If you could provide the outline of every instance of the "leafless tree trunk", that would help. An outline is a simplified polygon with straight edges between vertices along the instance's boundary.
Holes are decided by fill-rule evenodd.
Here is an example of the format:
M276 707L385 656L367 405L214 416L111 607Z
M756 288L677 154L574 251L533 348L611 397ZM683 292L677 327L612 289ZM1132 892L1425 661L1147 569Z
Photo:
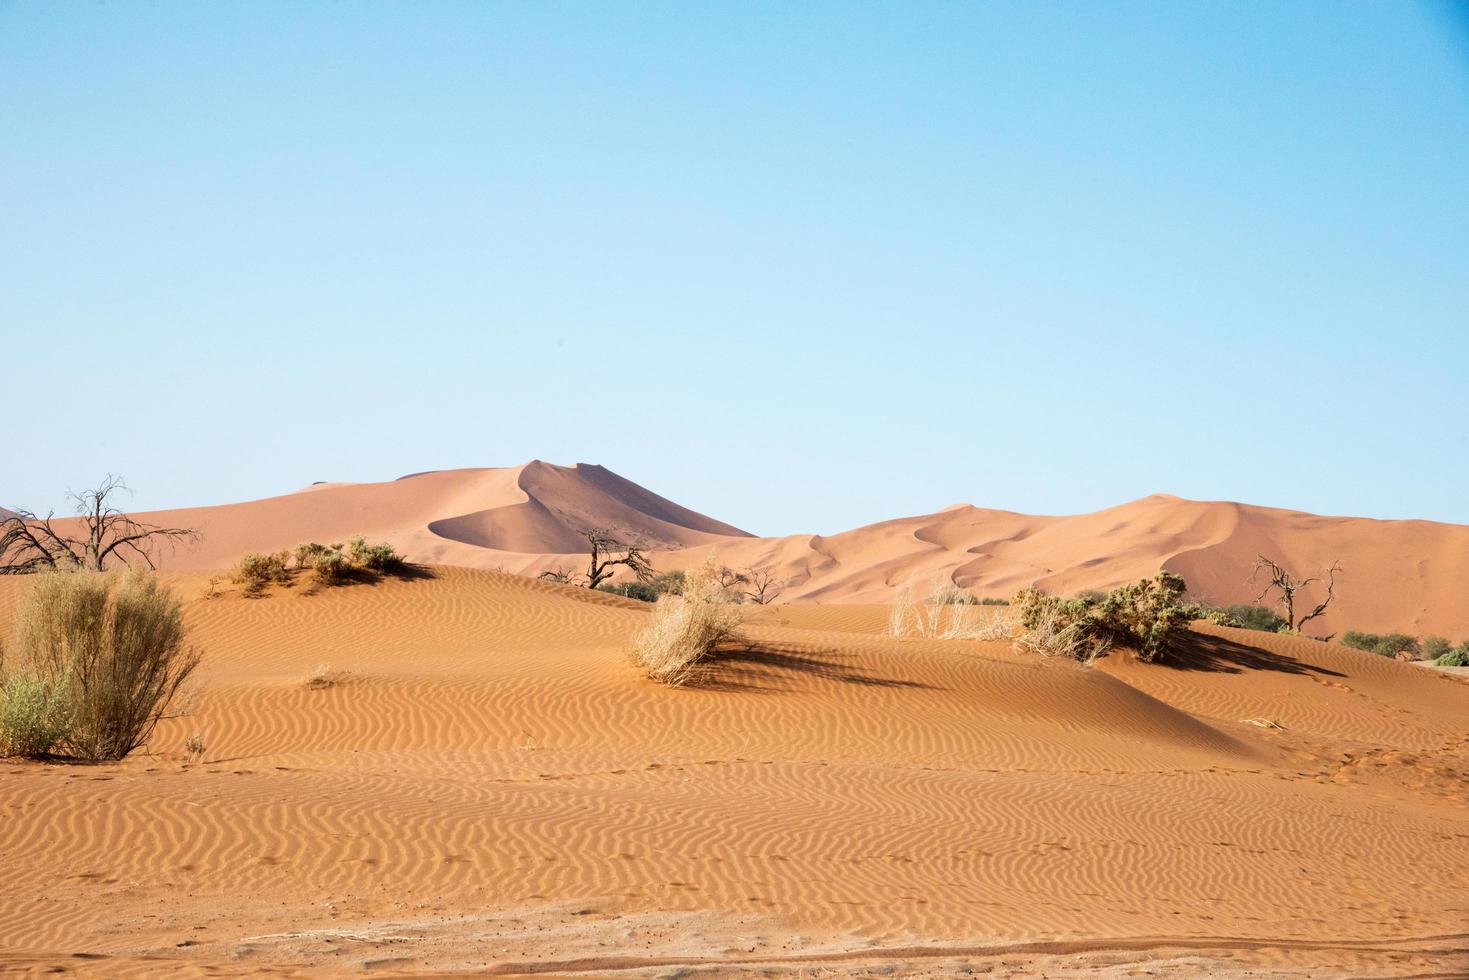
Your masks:
M747 576L726 566L720 566L717 571L717 580L721 589L728 592L734 590L736 586L747 584L748 580Z
M771 603L782 594L785 584L784 580L775 576L771 569L759 569L751 568L742 576L751 587L743 593L751 602L762 605Z
M98 487L80 494L69 494L81 519L82 533L80 537L67 536L54 527L54 512L42 518L25 509L0 520L0 574L25 574L46 571L84 570L102 571L112 558L125 565L138 563L154 570L156 550L162 544L173 544L180 540L197 540L199 533L195 529L161 527L138 522L113 506L110 499L118 490L128 490L121 478L109 475Z
M538 578L562 584L570 584L572 575L570 571L564 568L559 567L554 569L548 569L543 571L539 574Z
M630 569L641 583L648 581L653 575L652 566L639 547L624 544L607 530L595 528L586 528L581 531L589 543L591 552L586 588L595 589L604 581L612 576L616 566L624 566Z
M1259 604L1273 589L1279 592L1279 602L1283 610L1287 626L1293 632L1300 632L1306 623L1322 615L1334 598L1334 576L1342 570L1340 561L1334 561L1328 569L1316 576L1300 580L1295 579L1279 563L1260 554L1252 567L1251 582L1255 582L1262 571L1269 573L1269 580L1255 600ZM1326 586L1326 597L1308 613L1299 619L1295 619L1295 598L1297 593L1308 586L1324 581Z

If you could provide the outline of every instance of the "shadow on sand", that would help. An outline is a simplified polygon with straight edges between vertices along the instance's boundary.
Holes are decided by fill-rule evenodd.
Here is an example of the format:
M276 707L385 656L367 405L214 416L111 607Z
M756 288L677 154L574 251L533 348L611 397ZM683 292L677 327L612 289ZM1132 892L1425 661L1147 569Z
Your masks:
M1240 673L1246 670L1269 671L1300 675L1346 676L1339 672L1256 647L1246 645L1223 637L1193 632L1184 644L1154 665L1172 669L1209 672Z
M846 684L884 688L932 689L931 685L900 678L883 676L852 664L853 656L839 654L831 650L816 650L768 644L753 645L745 644L722 649L686 683L686 687L707 690L774 692L789 689L798 678L805 676Z

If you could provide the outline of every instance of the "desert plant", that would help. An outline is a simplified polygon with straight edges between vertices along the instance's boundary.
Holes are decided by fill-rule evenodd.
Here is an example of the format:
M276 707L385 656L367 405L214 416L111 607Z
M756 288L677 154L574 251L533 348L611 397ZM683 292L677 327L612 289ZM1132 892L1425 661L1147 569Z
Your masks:
M584 528L581 533L588 541L590 556L586 587L594 589L612 576L616 566L624 566L633 573L638 581L646 581L653 576L652 567L639 547L624 544L610 532L599 528Z
M180 601L153 577L131 572L120 580L106 574L76 573L44 575L27 597L17 614L17 651L29 671L55 689L64 690L68 708L68 728L62 742L71 754L93 761L121 759L146 742L199 662L199 652L187 646Z
M1418 659L1420 649L1418 640L1412 636L1400 633L1381 635L1356 631L1346 631L1342 637L1342 645L1392 659Z
M1267 607L1249 604L1233 604L1223 608L1222 612L1239 628L1268 632L1279 632L1288 625L1285 619Z
M317 583L324 586L331 586L339 584L347 579L351 572L351 563L338 546L329 546L309 558L309 566Z
M1010 606L1012 601L1006 598L992 597L984 597L979 600L980 605L993 606Z
M1062 655L1085 661L1093 660L1113 644L1134 648L1140 661L1149 662L1164 658L1173 650L1193 619L1204 618L1227 623L1227 617L1185 600L1186 584L1181 577L1162 570L1156 576L1117 588L1099 598L1096 593L1085 593L1073 598L1052 597L1031 588L1020 591L1013 601L1022 631L1016 644L1049 655Z
M345 676L342 672L335 670L326 664L318 664L305 679L304 686L309 690L321 690L333 687L341 683Z
M0 691L0 754L23 756L33 758L50 754L56 746L66 738L70 729L70 707L68 702L66 678L47 679L30 670L20 670L6 676Z
M1284 624L1278 631L1299 634L1307 622L1322 615L1333 600L1335 577L1342 569L1339 561L1335 561L1317 576L1298 580L1276 561L1260 554L1252 567L1250 581L1254 582L1262 571L1268 573L1268 581L1254 601L1259 604L1272 590L1277 590L1283 613ZM1310 585L1324 582L1326 590L1325 598L1308 613L1297 618L1295 611L1296 594Z
M772 603L783 593L786 584L784 579L779 577L770 569L753 567L746 570L744 577L745 583L750 587L743 591L744 597L754 604L763 605Z
M290 582L291 576L287 565L288 553L284 551L270 554L251 553L242 557L231 574L232 581L242 585L244 592L251 595L259 595L272 582L285 584Z
M686 573L679 569L654 576L646 581L634 581L600 585L597 590L645 602L655 602L665 594L677 595L682 594L686 580Z
M1448 667L1469 667L1469 640L1466 640L1461 646L1443 654L1436 661L1437 665Z
M691 678L699 666L713 656L720 644L737 637L740 617L732 606L730 592L719 583L717 567L710 560L687 576L682 594L664 594L654 605L649 625L633 638L632 657L647 676L670 685L681 685Z
M1014 631L1014 620L1008 610L1000 614L987 615L979 611L979 602L956 604L949 612L949 617L940 634L941 639L988 640L1010 639Z
M1069 598L1049 596L1032 587L1017 592L1012 602L1021 631L1016 639L1016 646L1047 656L1060 656L1085 662L1090 662L1105 653L1112 642L1092 613L1097 601L1093 596L1085 595Z
M299 544L292 550L296 569L301 570L309 570L315 557L327 551L327 546L314 542Z
M70 537L54 527L54 512L43 518L25 509L0 513L0 575L77 570L100 571L112 564L139 565L153 569L157 546L198 539L198 531L186 528L168 528L140 523L115 507L111 501L118 492L128 490L121 477L109 475L97 488L78 494L69 494L79 518L81 537Z
M1422 639L1419 645L1419 659L1427 661L1437 661L1454 648L1448 639L1441 636L1432 635Z
M185 739L184 745L186 761L191 763L200 761L206 750L206 744L204 734L197 730L190 733Z
M349 539L349 556L352 564L376 573L387 573L401 570L405 563L404 557L396 552L388 542L368 544L363 536L355 536Z

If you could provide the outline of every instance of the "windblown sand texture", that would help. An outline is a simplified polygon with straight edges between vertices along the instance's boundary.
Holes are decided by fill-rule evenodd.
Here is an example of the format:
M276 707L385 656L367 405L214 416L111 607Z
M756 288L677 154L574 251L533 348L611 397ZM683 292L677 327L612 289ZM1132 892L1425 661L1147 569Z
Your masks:
M883 606L794 604L745 609L747 639L690 688L668 689L638 676L624 652L649 607L605 595L483 570L436 566L420 577L320 590L274 587L262 598L203 597L204 573L170 573L205 657L194 714L163 723L149 751L118 765L0 763L0 971L137 976L466 972L590 975L949 976L971 971L1006 976L1462 976L1469 970L1469 687L1462 679L1308 640L1208 627L1178 663L1144 666L1119 653L1090 668L1019 653L1003 642L888 639ZM0 637L29 581L0 578ZM184 736L197 729L208 743L202 762L183 762ZM509 533L494 515L465 523L464 535ZM365 503L339 526L356 530L380 495L361 490ZM465 476L426 482L447 500ZM709 528L664 533L734 537ZM324 664L330 685L306 683ZM271 534L303 537L305 522ZM886 524L873 537L912 535Z
M886 604L906 581L925 591L936 575L982 596L1007 597L1028 584L1059 594L1112 587L1167 569L1184 575L1194 595L1222 604L1255 601L1261 585L1248 582L1256 554L1270 555L1304 578L1340 559L1344 566L1334 607L1310 625L1313 636L1351 629L1469 637L1469 526L1332 517L1226 502L1197 502L1160 494L1091 514L1063 517L1032 516L960 505L933 514L888 521L835 534L761 538L679 506L597 465L563 467L537 461L513 468L438 471L378 484L326 484L267 500L141 515L153 523L201 528L203 541L165 556L165 567L183 570L226 568L246 552L284 549L307 540L330 542L358 533L390 541L415 560L534 574L552 567L580 571L585 565L580 527L604 527L650 548L659 569L688 568L710 554L734 568L768 567L790 583L782 601ZM1300 603L1308 609L1322 594L1308 589Z

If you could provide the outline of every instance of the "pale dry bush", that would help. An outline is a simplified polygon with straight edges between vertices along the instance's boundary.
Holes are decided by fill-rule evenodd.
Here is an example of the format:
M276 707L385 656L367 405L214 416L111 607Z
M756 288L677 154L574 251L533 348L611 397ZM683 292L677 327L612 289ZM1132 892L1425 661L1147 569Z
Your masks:
M186 736L184 744L185 752L185 761L191 763L201 761L206 749L206 740L203 732L195 730Z
M1030 620L1030 625L1022 630L1015 640L1015 646L1046 656L1060 656L1086 663L1090 663L1107 652L1111 645L1111 640L1090 635L1078 625L1077 621L1062 609L1055 606L1043 606L1036 610Z
M336 670L326 664L318 664L304 680L304 686L310 690L320 690L330 688L342 683L346 676L344 672Z
M903 583L895 594L887 632L895 638L916 637L932 639L960 639L979 640L1008 639L1013 631L1013 622L1008 613L991 615L979 609L978 600L940 574L935 576L929 595L925 601L915 601L912 582Z
M717 566L711 561L689 574L681 594L664 594L654 603L650 624L633 638L631 653L634 661L648 677L670 685L679 685L689 681L699 666L715 653L720 644L736 637L741 620L727 589L720 584Z
M67 728L59 743L74 756L93 761L121 759L146 742L198 664L199 653L187 645L179 599L153 577L132 571L120 579L108 574L79 572L42 574L17 613L16 650L28 672L53 689L66 691Z

